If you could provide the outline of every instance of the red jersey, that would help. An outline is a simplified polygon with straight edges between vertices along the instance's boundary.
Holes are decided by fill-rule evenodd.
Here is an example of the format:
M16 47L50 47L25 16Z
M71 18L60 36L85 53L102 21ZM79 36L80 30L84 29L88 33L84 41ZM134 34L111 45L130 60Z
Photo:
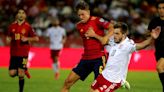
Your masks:
M103 36L105 35L104 30L104 29L108 29L110 22L106 21L102 18L91 16L89 20L85 23L83 23L79 22L77 25L77 29L79 32L83 40L84 50L84 52L82 56L82 59L88 59L86 60L100 58L103 54L104 56L104 47L101 43L100 41L95 38L91 38L91 37L88 39L86 38L84 34L85 34L85 32L89 29L87 28L92 27L96 34L101 35L99 36Z
M32 37L36 36L33 29L32 28L28 22L25 22L20 25L19 26L17 22L12 23L9 27L8 32L8 36L11 37L10 51L10 55L13 56L28 56L29 51L30 47L30 46L29 42L22 42L21 39L22 36L27 37Z

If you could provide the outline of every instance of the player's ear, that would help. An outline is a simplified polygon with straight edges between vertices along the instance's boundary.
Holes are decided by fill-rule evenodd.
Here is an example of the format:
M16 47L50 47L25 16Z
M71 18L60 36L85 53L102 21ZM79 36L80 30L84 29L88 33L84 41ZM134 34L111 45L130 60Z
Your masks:
M90 16L90 10L87 10L87 11Z
M126 33L125 34L124 32L123 37L126 38Z

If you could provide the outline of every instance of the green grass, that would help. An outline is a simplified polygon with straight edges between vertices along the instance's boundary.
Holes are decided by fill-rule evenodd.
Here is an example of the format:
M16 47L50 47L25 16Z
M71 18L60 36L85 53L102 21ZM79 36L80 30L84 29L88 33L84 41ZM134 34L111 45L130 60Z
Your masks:
M31 72L32 78L30 79L25 78L25 87L24 92L60 92L60 90L63 84L65 79L69 73L71 71L69 70L61 70L61 75L59 80L54 80L54 75L52 70L50 69L30 69L30 74ZM162 88L156 72L147 72L149 71L141 72L131 71L128 74L128 78L126 79L130 82L131 86L131 90L127 90L122 88L117 90L116 92L162 92ZM13 78L9 77L7 68L0 68L0 92L18 92L18 78ZM92 84L93 78L93 74L91 74L84 82L80 81L79 81L71 88L70 92L88 92L91 82Z

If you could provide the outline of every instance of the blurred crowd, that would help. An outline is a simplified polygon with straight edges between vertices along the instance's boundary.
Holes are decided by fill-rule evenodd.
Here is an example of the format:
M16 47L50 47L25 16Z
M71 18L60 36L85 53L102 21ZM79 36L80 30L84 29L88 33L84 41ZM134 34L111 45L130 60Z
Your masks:
M27 16L27 20L32 26L35 30L37 34L40 38L40 41L37 43L33 45L37 46L42 47L48 46L48 42L46 41L44 36L46 29L50 27L52 18L59 18L61 26L65 28L67 33L67 40L65 46L66 47L81 47L82 45L81 39L75 27L76 24L79 20L74 10L75 5L82 0L0 0L0 46L5 46L5 34L7 33L7 29L10 24L14 21L16 12L18 8L22 8L26 10ZM141 41L146 38L147 32L147 27L149 22L151 18L157 15L157 12L155 4L158 0L84 0L89 3L92 15L103 17L104 19L111 20L121 21L126 22L129 26L130 31L129 33L129 37L133 39L137 42Z

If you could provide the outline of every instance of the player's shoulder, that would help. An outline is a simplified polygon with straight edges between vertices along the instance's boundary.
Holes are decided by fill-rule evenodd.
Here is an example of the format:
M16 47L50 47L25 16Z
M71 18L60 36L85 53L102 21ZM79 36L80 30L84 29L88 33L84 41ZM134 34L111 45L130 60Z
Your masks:
M154 22L152 23L156 22L160 22L161 21L160 17L155 17L153 18L152 18L151 22Z
M78 26L83 22L81 21L80 21L76 23L76 26Z
M13 25L17 24L17 21L15 21L10 24L11 25Z
M101 18L96 16L91 16L90 20L95 20Z
M31 25L26 21L25 20L24 25L31 27Z
M9 28L15 27L17 25L17 21L12 22L9 26Z
M126 43L128 45L135 45L135 43L133 39L131 39L127 38Z

